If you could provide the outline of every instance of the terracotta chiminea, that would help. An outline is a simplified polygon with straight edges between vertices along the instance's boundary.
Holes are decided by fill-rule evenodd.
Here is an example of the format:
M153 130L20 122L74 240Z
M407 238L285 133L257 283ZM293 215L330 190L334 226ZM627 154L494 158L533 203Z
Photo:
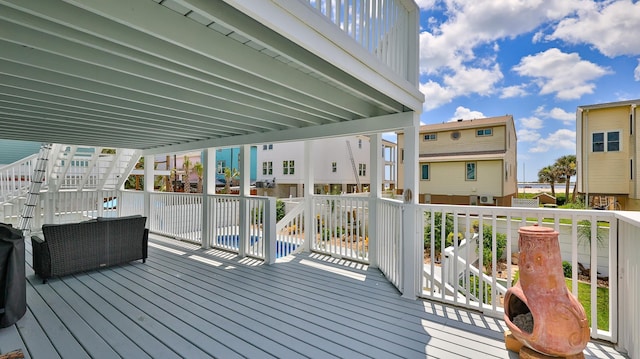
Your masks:
M504 320L515 338L526 346L545 355L565 357L582 353L590 338L590 331L584 308L568 290L564 278L557 232L550 228L533 226L519 228L519 281L506 292L504 303Z

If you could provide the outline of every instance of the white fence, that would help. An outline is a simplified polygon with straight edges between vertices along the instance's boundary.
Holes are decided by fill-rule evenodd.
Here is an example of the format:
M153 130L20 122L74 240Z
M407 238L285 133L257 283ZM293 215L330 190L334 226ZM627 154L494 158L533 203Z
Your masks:
M378 267L388 279L392 283L402 292L404 291L402 276L403 272L402 257L402 217L403 207L402 202L394 200L380 200L378 203L378 220L376 221L378 238L376 255Z
M615 247L616 238L612 238L612 233L617 233L617 222L613 213L604 211L512 208L508 207L496 207L421 205L418 210L424 220L420 237L425 240L425 262L419 266L428 267L422 279L423 297L479 310L487 314L499 315L503 313L503 288L509 288L516 273L511 254L517 250L518 228L522 226L538 225L552 228L559 232L563 260L571 264L571 290L577 297L579 281L588 280L590 305L586 308L592 325L591 337L614 341L617 318L615 307L617 300L616 287L611 285L617 275L617 252ZM478 253L479 260L475 264L467 259L456 238L472 238L474 233L480 234L477 241L469 241L470 250ZM605 269L609 280L608 288L599 287L597 267ZM452 247L453 261L441 261L440 254L445 247ZM603 322L598 305L599 301L608 302L608 316ZM443 280L443 273L464 273L455 280ZM579 258L588 271L589 277L579 276ZM607 326L598 328L599 319ZM458 267L450 271L449 265ZM464 266L461 271L458 266Z
M337 26L368 51L375 55L379 60L388 66L395 72L407 79L407 57L411 44L409 34L415 33L417 29L410 29L412 11L416 11L414 1L395 0L308 0L310 4L326 18Z

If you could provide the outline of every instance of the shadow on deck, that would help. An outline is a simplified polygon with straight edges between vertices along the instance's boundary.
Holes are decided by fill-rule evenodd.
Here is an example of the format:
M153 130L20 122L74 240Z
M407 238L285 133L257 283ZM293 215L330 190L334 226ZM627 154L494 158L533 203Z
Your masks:
M33 274L29 241L27 241L27 313L16 325L0 330L0 353L21 348L29 358L180 358L296 358L300 357L397 358L501 358L518 357L504 349L503 334L506 327L503 321L474 312L425 301L404 299L379 271L360 264L315 254L303 254L282 258L274 265L264 265L260 261L217 250L203 250L194 245L152 235L147 263L135 262L128 265L53 279L45 285ZM585 355L594 358L620 358L624 357L607 345L589 343Z

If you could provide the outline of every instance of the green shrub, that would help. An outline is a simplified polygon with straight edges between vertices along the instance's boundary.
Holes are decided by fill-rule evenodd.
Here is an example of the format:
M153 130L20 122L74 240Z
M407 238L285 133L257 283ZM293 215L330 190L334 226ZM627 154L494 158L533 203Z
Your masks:
M492 265L492 249L493 231L492 226L488 225L483 225L482 241L483 249L482 257L483 259L483 266L487 271ZM502 233L496 233L496 258L500 259L502 256L506 247L507 242L506 238L506 234ZM478 221L474 221L473 227L477 234L479 230L479 225Z
M276 222L279 222L285 215L285 203L281 200L277 199L279 200L276 200Z
M572 276L572 265L571 263L567 261L563 261L562 264L563 271L565 279L566 278L571 278Z

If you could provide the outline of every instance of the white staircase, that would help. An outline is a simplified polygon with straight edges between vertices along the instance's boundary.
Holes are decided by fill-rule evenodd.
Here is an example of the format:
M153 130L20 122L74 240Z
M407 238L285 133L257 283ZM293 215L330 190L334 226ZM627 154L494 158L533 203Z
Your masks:
M33 172L30 189L27 194L20 218L20 222L18 228L23 230L28 229L31 221L35 212L35 209L38 204L41 188L44 181L48 163L49 155L52 145L43 143L40 149Z
M99 147L73 146L56 144L52 145L43 144L40 153L31 156L7 166L0 168L0 222L11 223L26 231L33 223L32 218L40 215L38 210L40 193L45 192L51 194L70 193L83 193L105 191L115 191L121 188L140 157L141 151L129 149L107 149Z

